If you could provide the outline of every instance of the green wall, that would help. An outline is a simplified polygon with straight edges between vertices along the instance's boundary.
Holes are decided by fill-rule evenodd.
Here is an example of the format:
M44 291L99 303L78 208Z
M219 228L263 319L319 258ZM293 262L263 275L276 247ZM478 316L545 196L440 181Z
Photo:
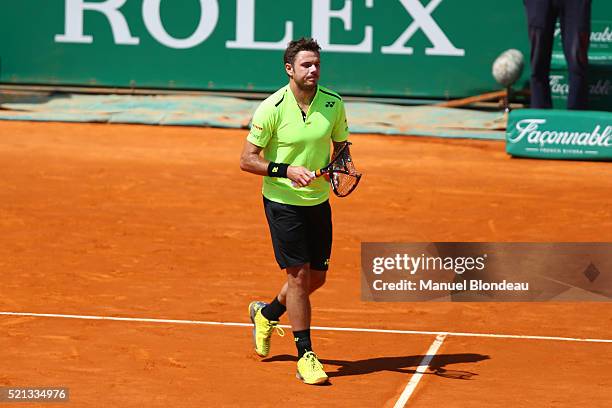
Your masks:
M314 36L321 41L329 24L329 41L336 46L323 46L322 83L344 94L445 98L467 96L499 88L491 76L491 64L500 53L509 48L519 48L528 58L528 47L525 19L522 1L464 0L275 0L22 0L2 2L0 14L0 82L7 84L41 84L240 91L272 91L286 82L282 64L283 39L287 21L292 22L290 37ZM384 52L410 25L413 32L404 46L413 48L412 54L393 54ZM338 49L337 44L356 45L366 40L366 31L371 31L371 46L363 45L359 51ZM250 36L257 42L278 43L271 46L258 44L249 49L244 39ZM200 25L201 16L204 21L199 39L188 40ZM339 17L332 17L344 7L347 26ZM93 6L103 7L112 18L101 12L87 9ZM325 10L331 10L331 18L325 18ZM83 42L85 36L91 36L91 43ZM520 85L528 78L525 72ZM232 48L232 42L243 43ZM604 8L612 10L612 2ZM78 21L82 15L82 30Z

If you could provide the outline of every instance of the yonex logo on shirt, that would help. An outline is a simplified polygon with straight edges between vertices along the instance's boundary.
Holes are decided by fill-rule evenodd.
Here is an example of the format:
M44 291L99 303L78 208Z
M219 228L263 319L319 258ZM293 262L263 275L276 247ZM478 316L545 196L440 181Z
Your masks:
M326 101L325 107L333 107L335 103L335 101L328 101L327 103Z

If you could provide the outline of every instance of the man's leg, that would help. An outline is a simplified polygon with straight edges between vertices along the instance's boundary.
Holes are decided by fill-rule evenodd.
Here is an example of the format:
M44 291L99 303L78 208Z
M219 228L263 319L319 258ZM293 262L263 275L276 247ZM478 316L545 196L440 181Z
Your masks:
M310 295L319 288L325 283L326 279L326 275L327 271L321 270L317 270L310 268L309 291ZM272 301L278 301L281 305L286 305L286 298L288 286L288 283L285 283L281 289L279 293Z
M555 21L556 21L556 13L551 1L533 0L525 0L525 5L528 23L528 33L531 46L530 60L531 74L530 80L531 98L530 108L552 108L552 102L549 78Z
M311 314L310 294L323 285L325 279L326 271L314 270L310 269L308 264L303 266L287 269L288 282L283 288L286 292L281 291L277 298L284 298L294 334L294 338L298 352L298 358L300 358L308 351L312 351L310 334Z
M320 384L325 382L329 379L316 355L312 350L312 344L310 334L311 312L311 306L309 296L315 286L311 284L311 271L309 265L306 264L298 267L291 267L287 268L287 276L286 305L298 353L297 378L308 384ZM315 285L322 285L320 271L316 272L318 280Z
M313 235L313 230L310 226L309 214L313 211L311 207L299 207L276 203L264 198L264 206L271 233L275 256L279 266L287 271L287 282L269 306L262 302L252 302L249 311L254 324L254 336L256 353L262 356L268 355L272 329L278 324L278 320L273 321L269 318L278 319L283 314L285 305L290 317L299 357L297 377L308 384L317 384L327 381L328 378L316 356L311 350L310 331L310 320L311 312L309 295L325 282L325 271L328 266L331 247L331 215L328 201L324 205L314 206L314 211L319 212L323 209L327 216L323 221L325 233ZM321 242L326 249L322 255L312 249L313 242ZM315 259L315 269L311 270L309 260Z
M270 230L275 257L280 269L296 269L287 265L308 265L308 249L306 239L306 228L304 224L303 209L299 207L274 202L263 197L263 203L266 216ZM256 353L262 357L268 356L270 349L270 338L275 327L280 336L284 335L284 331L278 325L280 317L286 311L285 300L281 303L277 297L269 304L259 301L252 302L249 306L249 314L254 325L253 336Z
M310 328L310 321L311 313L309 296L310 292L310 272L309 265L305 264L297 267L287 267L287 282L286 305L293 331L305 330Z
M287 268L287 282L286 305L298 353L298 359L302 357L307 351L312 351L312 347L310 335L311 311L311 306L309 297L310 291L310 275L309 264L300 266Z
M307 315L295 322L292 315L290 315L291 322L294 328L294 335L299 356L297 377L307 384L319 384L325 382L329 379L315 353L311 352L310 331L310 301L308 295L323 285L325 281L326 271L328 269L331 252L332 240L331 208L328 201L315 206L308 207L305 211L307 231L307 239L310 262L308 285L301 288L301 292L307 300ZM289 278L287 292L287 304L289 309L292 302L292 282ZM300 332L295 330L304 327Z
M286 298L288 286L287 281L281 289L278 295L273 298L271 302L262 309L262 314L269 320L274 321L278 321L282 315L286 312ZM309 294L311 294L319 288L325 283L327 271L321 270L310 269L309 290Z
M563 9L561 11L560 20L564 52L568 66L569 86L569 93L567 105L567 109L572 109L583 110L588 108L588 82L587 78L588 62L588 52L590 36L590 32L591 0L565 0Z

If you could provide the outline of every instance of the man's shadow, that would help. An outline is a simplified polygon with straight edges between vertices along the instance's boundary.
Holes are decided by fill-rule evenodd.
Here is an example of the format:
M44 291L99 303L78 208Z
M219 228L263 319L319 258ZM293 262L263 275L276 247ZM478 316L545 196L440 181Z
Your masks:
M409 374L415 373L418 366L425 357L425 355L416 355L412 356L382 357L352 361L331 359L320 359L321 362L328 367L327 373L330 378L337 377L357 375L364 375L382 371L388 371ZM446 365L461 363L473 363L489 359L489 355L485 355L470 353L462 353L460 354L442 354L434 356L429 365L429 371L424 374L432 374L448 378L467 380L478 374L467 371L447 369ZM264 359L263 362L293 361L298 361L295 356L283 354ZM337 371L330 371L328 366L337 366Z

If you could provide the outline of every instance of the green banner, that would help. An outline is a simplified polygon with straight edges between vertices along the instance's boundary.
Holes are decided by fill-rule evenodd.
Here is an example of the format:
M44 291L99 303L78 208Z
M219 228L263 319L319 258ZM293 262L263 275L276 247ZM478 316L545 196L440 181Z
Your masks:
M612 160L612 113L592 111L562 111L548 110L523 109L512 111L508 121L506 139L506 151L514 156L551 159L608 160Z
M591 31L589 47L589 58L590 62L595 62L604 59L609 61L612 60L612 16L609 10L602 12L603 10L598 9L596 4L596 8L591 20ZM556 56L564 60L560 23L557 23L554 33L553 58L553 64Z
M589 108L593 110L612 111L612 62L610 66L598 65L590 65L588 72L588 88L589 92L588 103ZM567 69L551 69L549 80L553 105L554 109L566 109L569 92L569 81Z
M344 94L402 97L453 98L474 95L500 88L491 75L492 62L504 51L511 48L520 49L528 60L529 48L524 7L522 1L460 0L294 0L281 2L274 0L4 0L0 14L0 83L234 91L274 91L286 82L282 61L283 50L289 40L303 36L312 36L320 42L324 51L322 83ZM605 54L612 40L609 23L612 18L612 2L595 0L593 6L594 32L592 36L592 49ZM529 73L527 67L515 88L526 86Z
M344 94L446 98L462 97L499 89L491 74L492 63L499 54L510 48L516 48L529 56L524 9L521 1L501 2L481 0L295 0L282 2L271 0L22 0L4 2L0 16L0 82L7 84L42 84L117 87L271 92L286 83L282 62L283 51L289 39L312 35L323 47L322 83ZM527 76L525 72L519 86L524 86Z

